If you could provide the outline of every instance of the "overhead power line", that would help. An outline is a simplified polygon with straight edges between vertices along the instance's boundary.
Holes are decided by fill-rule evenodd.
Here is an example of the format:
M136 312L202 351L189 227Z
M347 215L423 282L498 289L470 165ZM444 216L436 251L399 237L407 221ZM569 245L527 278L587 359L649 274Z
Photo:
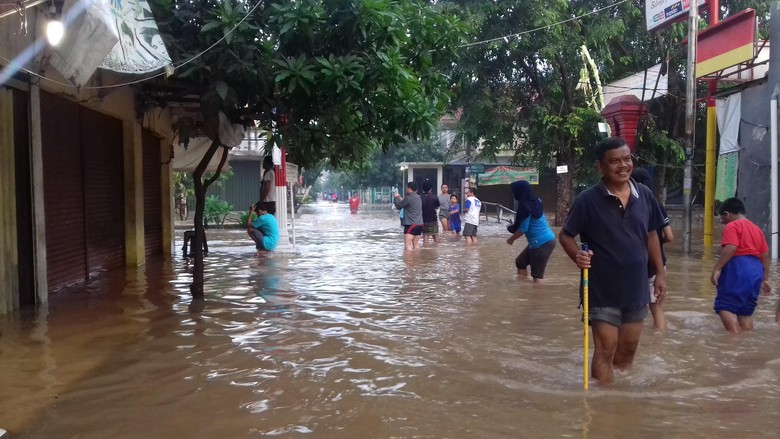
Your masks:
M621 0L616 3L592 11L587 13L564 20L555 23L529 30L480 41L464 44L457 47L468 47L492 42L511 38L543 30L585 17L591 15L601 12L608 9L613 8L630 0Z

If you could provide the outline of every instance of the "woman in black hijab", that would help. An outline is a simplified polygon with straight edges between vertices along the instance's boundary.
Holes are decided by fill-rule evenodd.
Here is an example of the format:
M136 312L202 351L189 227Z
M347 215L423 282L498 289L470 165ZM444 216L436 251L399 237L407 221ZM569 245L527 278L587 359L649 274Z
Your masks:
M531 265L531 275L535 283L542 283L546 266L555 246L555 235L548 225L541 200L534 194L529 183L521 179L511 184L510 188L517 203L517 211L514 223L506 228L513 235L506 240L509 245L525 234L529 244L518 256L515 261L518 273L522 278L527 278L527 267Z

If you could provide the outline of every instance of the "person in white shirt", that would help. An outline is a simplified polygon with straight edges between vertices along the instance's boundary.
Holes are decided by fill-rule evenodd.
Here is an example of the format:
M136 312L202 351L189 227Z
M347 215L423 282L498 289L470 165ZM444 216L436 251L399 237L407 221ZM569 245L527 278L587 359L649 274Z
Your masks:
M470 187L467 191L467 198L464 204L464 209L463 222L465 223L463 229L463 234L466 244L477 244L477 231L479 223L479 216L481 209L481 202L476 196L476 190Z
M275 194L275 176L273 158L270 156L265 156L263 163L264 172L261 181L261 198L259 203L263 210L264 210L274 216L276 211Z

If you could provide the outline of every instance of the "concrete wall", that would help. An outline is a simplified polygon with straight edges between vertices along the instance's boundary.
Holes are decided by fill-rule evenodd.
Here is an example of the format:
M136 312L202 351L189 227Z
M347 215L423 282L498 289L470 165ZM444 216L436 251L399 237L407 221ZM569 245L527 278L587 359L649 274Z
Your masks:
M777 206L771 206L771 175L770 146L771 142L770 131L770 100L773 92L780 91L780 51L772 51L770 57L767 79L765 84L747 89L742 92L742 102L739 141L740 145L737 195L745 204L748 218L761 228L769 242L771 242L771 208L777 209ZM770 24L771 44L776 47L780 47L780 2L775 1L770 8L771 16Z
M739 140L740 144L737 197L745 203L748 218L761 228L768 240L770 236L770 167L769 98L771 91L768 84L747 89L742 92L742 110Z

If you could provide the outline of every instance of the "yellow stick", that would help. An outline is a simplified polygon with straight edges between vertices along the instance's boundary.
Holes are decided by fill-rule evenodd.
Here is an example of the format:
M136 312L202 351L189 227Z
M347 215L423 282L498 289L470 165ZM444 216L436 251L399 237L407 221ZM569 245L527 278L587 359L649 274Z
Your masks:
M588 276L588 269L583 269L583 314L584 336L584 342L583 346L584 350L583 369L583 382L584 390L588 390L589 384L589 307ZM588 244L582 244L583 251L588 252Z

